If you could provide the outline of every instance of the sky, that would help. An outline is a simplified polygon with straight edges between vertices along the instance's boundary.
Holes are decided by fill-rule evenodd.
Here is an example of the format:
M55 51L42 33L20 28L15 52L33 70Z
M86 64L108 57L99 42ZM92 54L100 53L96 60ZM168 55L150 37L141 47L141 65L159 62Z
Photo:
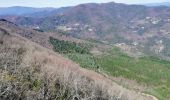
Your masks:
M35 7L53 7L57 8L60 7L72 6L84 3L99 3L114 2L120 3L133 4L138 4L151 3L166 2L170 2L170 0L0 0L0 7L5 7L16 6L20 6Z

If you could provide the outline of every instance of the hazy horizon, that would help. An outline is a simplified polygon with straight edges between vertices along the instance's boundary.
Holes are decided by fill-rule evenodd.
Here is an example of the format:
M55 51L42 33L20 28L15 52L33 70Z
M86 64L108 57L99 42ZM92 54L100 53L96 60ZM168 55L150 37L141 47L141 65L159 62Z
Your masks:
M37 8L46 7L52 7L57 8L61 7L74 6L79 4L88 3L101 3L114 2L118 3L133 4L141 4L156 3L170 2L170 0L145 0L141 1L137 0L83 0L81 1L77 0L71 1L73 0L63 0L62 2L58 0L37 0L33 2L30 2L30 0L7 0L3 1L0 1L0 7L11 7L15 6L28 7L39 7Z

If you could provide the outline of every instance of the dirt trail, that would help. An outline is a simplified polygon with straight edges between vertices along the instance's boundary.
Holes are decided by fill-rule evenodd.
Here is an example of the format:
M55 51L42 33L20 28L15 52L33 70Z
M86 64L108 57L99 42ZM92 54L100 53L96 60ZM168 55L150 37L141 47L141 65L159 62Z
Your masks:
M148 97L150 97L154 100L158 100L159 99L154 96L149 94L142 93L140 94Z

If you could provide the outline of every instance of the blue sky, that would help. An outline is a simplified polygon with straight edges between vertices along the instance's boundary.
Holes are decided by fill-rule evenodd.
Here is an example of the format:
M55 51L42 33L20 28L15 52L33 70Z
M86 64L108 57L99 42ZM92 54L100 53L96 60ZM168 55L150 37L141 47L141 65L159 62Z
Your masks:
M169 1L170 3L170 0L0 0L0 7L18 6L22 6L35 7L56 7L56 8L58 7L71 6L83 3L89 3L93 2L98 3L113 2L125 3L129 4L133 4L148 3L166 2L168 2Z

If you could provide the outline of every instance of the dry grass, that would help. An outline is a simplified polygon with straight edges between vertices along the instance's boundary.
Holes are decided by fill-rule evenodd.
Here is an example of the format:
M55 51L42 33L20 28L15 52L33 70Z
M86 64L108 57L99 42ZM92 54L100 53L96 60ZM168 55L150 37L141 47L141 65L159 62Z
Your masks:
M3 44L0 44L0 100L20 100L18 99L27 100L152 100L152 97L143 95L134 91L131 91L124 88L115 83L101 75L92 71L87 70L79 67L80 66L71 61L65 58L60 55L27 40L21 37L17 36L7 36L3 38Z

